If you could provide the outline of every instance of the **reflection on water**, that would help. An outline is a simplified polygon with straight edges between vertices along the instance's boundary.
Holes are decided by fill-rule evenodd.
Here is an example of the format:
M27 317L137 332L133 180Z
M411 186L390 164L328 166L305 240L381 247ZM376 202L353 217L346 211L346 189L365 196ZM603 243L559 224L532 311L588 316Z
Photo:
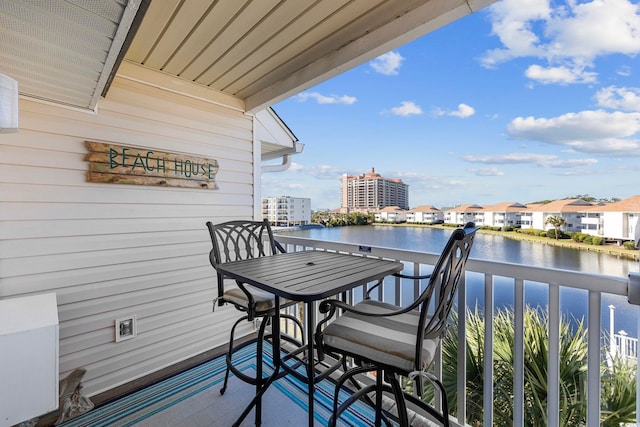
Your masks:
M494 235L478 234L471 253L471 258L602 274L623 277L627 277L629 271L638 271L638 262L610 255L509 239ZM438 253L442 250L452 230L415 227L362 226L360 227L340 227L289 232L285 234L313 239ZM603 323L608 329L609 313L608 305L613 304L616 308L615 331L624 330L632 337L637 337L637 320L638 307L628 304L626 298L603 294L601 315ZM588 291L562 288L560 296L563 314L580 320L587 313ZM513 306L513 280L496 277L494 291L495 307ZM545 307L548 302L548 287L533 283L527 283L525 287L525 301L527 305ZM483 277L470 279L467 291L467 305L473 309L475 305L484 306ZM409 303L406 299L412 295L412 290L407 289L403 294L403 304Z

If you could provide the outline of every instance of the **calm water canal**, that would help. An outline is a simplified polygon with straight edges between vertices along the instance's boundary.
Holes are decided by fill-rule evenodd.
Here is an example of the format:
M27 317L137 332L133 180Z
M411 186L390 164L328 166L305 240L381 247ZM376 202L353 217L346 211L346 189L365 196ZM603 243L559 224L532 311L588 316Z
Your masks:
M638 262L609 255L509 239L494 235L478 234L471 253L472 258L587 272L616 276L627 277L629 271L638 271ZM375 246L440 253L452 230L413 227L367 226L353 226L306 230L283 233L289 235L321 240L352 243ZM602 327L608 329L609 325L609 305L615 305L615 331L625 330L631 337L638 337L637 326L638 307L629 305L625 298L604 294L602 301ZM587 314L587 291L563 289L561 293L561 303L563 313L579 319ZM531 306L547 306L547 287L528 283L525 287L525 303ZM513 306L513 300L511 282L497 278L495 286L495 302L497 307ZM471 282L467 292L467 303L468 307L484 306L482 280Z

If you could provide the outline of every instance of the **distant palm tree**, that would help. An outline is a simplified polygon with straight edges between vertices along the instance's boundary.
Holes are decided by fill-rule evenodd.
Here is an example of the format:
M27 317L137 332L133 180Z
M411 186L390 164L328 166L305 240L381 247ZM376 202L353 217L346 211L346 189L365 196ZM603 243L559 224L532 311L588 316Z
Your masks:
M566 224L566 222L564 218L560 216L551 216L546 219L545 224L549 224L554 227L556 240L559 239L559 231L560 227Z

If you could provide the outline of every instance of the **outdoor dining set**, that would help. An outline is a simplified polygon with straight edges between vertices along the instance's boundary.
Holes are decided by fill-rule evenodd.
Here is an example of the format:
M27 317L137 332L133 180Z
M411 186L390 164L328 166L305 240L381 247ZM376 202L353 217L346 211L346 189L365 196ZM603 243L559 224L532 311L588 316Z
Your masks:
M332 415L328 425L335 425L344 411L357 400L375 407L375 424L410 426L410 417L416 414L444 426L449 426L449 409L444 386L431 369L447 330L449 314L454 306L457 287L464 274L465 266L477 230L472 222L454 230L429 274L405 274L403 262L378 257L365 253L356 254L317 250L285 250L275 238L269 223L265 221L231 221L215 224L207 222L212 244L210 261L217 274L218 295L213 307L230 304L243 313L231 328L226 361L227 368L221 394L226 390L230 373L255 386L255 396L235 421L238 426L255 408L255 425L261 425L261 404L265 393L274 382L286 375L294 375L307 385L309 426L314 426L314 391L319 381L335 381ZM421 292L413 302L405 306L393 305L375 297L382 289L384 279L387 275L419 285ZM250 344L256 344L255 375L244 372L234 366L234 353ZM258 320L260 325L254 339L240 341L234 335L239 324ZM265 370L262 355L266 341L273 347L273 369ZM359 301L345 297L349 291L364 284L365 288ZM434 388L431 399L422 399L425 386ZM341 401L339 392L346 387L353 393ZM390 399L396 402L391 410L383 403ZM284 334L283 325L294 332ZM290 309L303 305L305 310Z

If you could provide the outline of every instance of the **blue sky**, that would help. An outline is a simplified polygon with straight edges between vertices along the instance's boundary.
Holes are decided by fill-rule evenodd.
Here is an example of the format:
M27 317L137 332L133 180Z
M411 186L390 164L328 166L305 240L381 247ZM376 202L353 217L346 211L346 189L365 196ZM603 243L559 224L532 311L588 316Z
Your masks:
M468 203L487 205L504 202L530 202L586 194L598 198L624 198L640 194L640 9L637 0L561 1L535 0L503 0L273 106L305 147L286 172L263 174L262 196L310 197L313 210L340 207L340 177L368 172L372 167L384 177L401 179L409 185L409 206L433 205L439 208Z

